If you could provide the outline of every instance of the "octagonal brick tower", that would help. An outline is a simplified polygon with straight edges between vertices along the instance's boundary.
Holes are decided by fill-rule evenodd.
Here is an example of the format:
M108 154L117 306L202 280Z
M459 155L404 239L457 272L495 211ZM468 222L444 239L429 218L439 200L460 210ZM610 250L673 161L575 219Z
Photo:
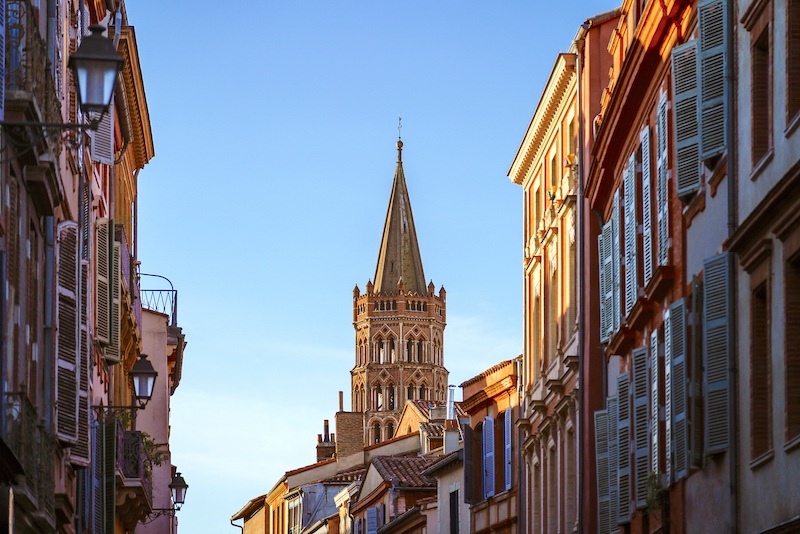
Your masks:
M397 140L398 158L373 282L368 280L364 294L356 285L353 295L353 317L356 336L355 365L351 372L352 412L364 412L364 434L367 446L391 438L395 431L406 400L424 400L441 403L447 400L448 372L444 366L443 351L443 335L446 324L446 293L443 286L436 296L433 282L426 284L402 162L402 141Z

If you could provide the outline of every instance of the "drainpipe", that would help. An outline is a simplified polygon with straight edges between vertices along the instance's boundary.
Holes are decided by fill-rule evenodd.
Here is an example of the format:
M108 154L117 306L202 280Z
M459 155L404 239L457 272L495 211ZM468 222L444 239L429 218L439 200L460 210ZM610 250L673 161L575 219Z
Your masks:
M240 529L243 534L243 525L237 525L235 524L233 519L232 520L231 518L230 523L233 527L241 528Z
M737 358L738 353L736 340L737 320L736 312L737 286L735 262L729 261L728 269L731 288L728 312L729 322L728 341L730 349L729 384L729 394L730 464L731 516L732 532L738 532L739 493L738 488L738 468L739 458L738 454L737 397L737 379L738 375ZM736 132L735 101L735 91L736 87L734 62L735 54L736 24L729 24L726 30L728 34L726 49L725 82L727 86L726 104L728 116L725 126L727 141L727 160L728 202L727 211L728 237L732 236L737 229L737 192L736 181L738 177L737 147L734 141ZM728 21L736 21L734 2L729 0L726 4Z

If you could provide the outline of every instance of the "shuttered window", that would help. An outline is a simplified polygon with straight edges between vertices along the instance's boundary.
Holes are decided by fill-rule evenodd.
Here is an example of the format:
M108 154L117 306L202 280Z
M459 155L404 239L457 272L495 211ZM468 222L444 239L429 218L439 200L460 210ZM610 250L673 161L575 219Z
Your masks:
M638 298L638 285L637 238L637 221L636 216L637 212L636 157L635 152L630 155L627 166L623 172L624 202L624 240L625 262L625 316L629 315Z
M648 433L649 422L648 417L648 393L647 360L648 354L647 347L639 347L632 352L633 379L633 430L635 486L635 501L637 509L647 505L647 480L650 469L650 463Z
M669 249L670 245L669 232L668 187L668 178L669 174L668 161L667 99L665 94L661 95L657 110L656 139L657 146L656 155L656 168L657 172L656 183L657 234L658 240L658 265L667 265L669 260Z
M113 421L101 423L94 427L94 461L92 467L94 473L93 482L93 534L115 534L116 488L116 458L117 436L117 424Z
M612 216L612 229L613 235L611 243L611 252L612 256L611 260L613 280L613 304L611 308L613 314L612 321L613 332L616 333L620 329L621 313L621 304L623 296L621 260L621 218L620 193L618 188L613 195Z
M650 369L651 373L650 380L651 385L650 396L650 432L651 444L650 448L651 454L651 471L655 473L661 473L659 451L660 442L659 437L660 433L659 376L659 353L658 330L654 330L651 334L650 339Z
M484 498L487 499L495 495L495 452L494 441L495 437L494 428L494 419L490 416L486 416L484 420L483 429L483 476Z
M751 45L751 146L752 166L756 167L772 148L772 75L771 24L765 24L753 38Z
M80 337L78 301L79 268L78 261L78 231L77 222L65 221L59 224L57 232L56 267L57 272L56 319L56 409L57 437L63 442L72 445L78 441L78 420L79 360L79 349Z
M111 274L110 278L111 294L110 325L109 333L110 335L109 344L106 348L105 356L107 361L114 363L119 363L121 355L120 343L121 313L121 243L114 240L113 247L113 252L111 264ZM392 437L388 434L387 439Z
M672 347L671 338L672 332L671 309L666 310L664 322L664 406L665 412L664 416L665 422L664 444L665 454L665 468L666 482L667 486L671 485L673 481L673 459L672 455L673 451L672 441L673 437L672 416L673 407L672 404Z
M96 129L91 136L90 153L92 161L103 164L109 165L113 165L114 161L114 108L113 99L107 111L102 117Z
M701 0L698 4L700 86L701 84L700 117L701 132L700 141L700 158L707 160L724 152L726 148L726 83L725 79L727 34L728 30L726 0Z
M667 321L668 327L665 331L665 341L669 355L670 379L670 397L667 403L670 407L670 414L667 421L669 430L667 440L672 441L671 450L672 468L672 481L686 477L688 473L688 434L687 397L686 344L686 328L685 305L683 300L679 300L671 304Z
M108 344L110 340L111 310L110 274L111 248L111 219L104 218L96 221L95 277L96 287L96 311L95 334L97 340L104 344Z
M650 130L649 126L645 126L640 135L641 149L642 153L641 174L642 202L642 234L643 276L643 285L646 287L652 277L654 268L652 211L651 196L652 164L651 163Z
M463 437L464 459L464 502L467 504L472 504L475 502L474 497L475 493L474 458L474 441L475 437L472 428L467 424L462 425Z
M629 395L630 375L626 373L618 376L618 416L617 420L618 450L617 480L618 496L617 524L626 523L631 520L631 480L630 457L630 399Z
M700 187L699 127L698 113L699 105L699 83L697 53L697 40L692 40L682 45L676 46L672 52L672 73L674 105L674 121L676 160L676 189L678 196L684 196L692 193Z
M611 264L612 260L612 251L611 242L613 234L612 225L610 221L603 226L602 231L598 238L599 279L600 291L600 324L601 330L600 335L601 341L607 341L610 337L613 327L613 273Z
M5 55L6 29L6 0L0 0L0 121L5 120L4 109L5 111L5 64L6 66Z
M610 486L609 481L609 443L608 426L609 414L608 410L601 410L594 413L596 466L598 509L598 534L606 534L611 532Z
M787 124L791 122L797 117L800 112L800 0L787 0L786 5L786 47L787 51L786 56L786 96L787 100L786 119Z
M785 262L785 278L784 282L786 314L785 331L785 378L784 382L786 393L786 438L787 442L800 437L800 387L797 386L800 382L800 253L796 253Z
M504 465L505 467L504 472L505 490L510 490L512 486L512 475L513 477L512 462L513 455L512 446L512 434L513 428L512 419L512 409L510 408L504 413Z
M376 534L379 526L378 523L378 509L374 507L369 507L366 511L367 534Z
M728 371L731 357L730 336L729 300L731 291L730 282L730 255L726 253L706 259L704 263L703 345L704 351L705 385L705 449L708 455L728 450L729 442L729 388Z
M770 352L769 319L771 311L769 292L769 278L765 276L751 289L750 316L750 380L751 458L755 460L772 449L771 430L772 426L770 373Z
M619 408L617 396L607 397L608 423L608 463L609 497L610 523L613 532L614 531L618 521L619 511L619 499L618 476L619 454L618 427Z

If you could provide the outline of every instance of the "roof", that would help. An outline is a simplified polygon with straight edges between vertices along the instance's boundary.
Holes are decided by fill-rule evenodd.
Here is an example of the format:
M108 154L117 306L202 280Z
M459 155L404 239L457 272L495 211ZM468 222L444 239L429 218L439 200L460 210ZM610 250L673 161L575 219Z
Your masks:
M402 162L402 141L398 141L398 159L381 242L375 275L374 293L393 292L397 290L398 281L402 279L404 291L423 295L428 293L413 218L410 200L405 180Z
M252 499L246 504L235 514L231 517L231 521L233 521L251 516L253 512L264 506L264 501L267 495L265 494Z
M422 422L420 425L420 430L425 433L429 437L437 437L441 438L444 434L444 425L440 423L435 423Z
M447 468L463 461L463 449L459 449L442 457L436 461L422 472L423 476L435 477L437 473L441 472Z
M435 406L446 407L446 404L429 400L408 400L407 403L410 403L420 414L424 419L431 420L431 405ZM456 418L464 417L468 414L462 409L460 402L454 402Z
M462 388L466 386L474 383L480 380L489 376L493 373L499 370L505 366L511 365L512 360L507 360L497 364L478 375L467 380L460 385Z
M325 484L334 484L349 483L361 480L366 472L366 467L362 467L339 473L322 481Z
M435 488L435 480L423 475L421 472L438 460L435 458L411 457L378 457L373 460L373 464L384 480L391 481L395 487L412 488Z

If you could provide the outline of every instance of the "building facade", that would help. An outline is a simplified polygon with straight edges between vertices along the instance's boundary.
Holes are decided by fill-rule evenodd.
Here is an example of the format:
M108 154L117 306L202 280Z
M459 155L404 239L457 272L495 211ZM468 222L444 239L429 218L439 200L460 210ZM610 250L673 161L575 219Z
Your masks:
M364 413L364 438L369 445L392 437L396 431L401 411L407 400L424 400L445 402L447 393L448 373L444 366L444 330L446 323L446 292L442 286L437 296L433 282L426 284L402 162L402 141L398 141L398 159L380 247L374 282L369 280L364 294L356 285L353 295L353 318L356 335L355 365L351 371L351 389L352 411Z

